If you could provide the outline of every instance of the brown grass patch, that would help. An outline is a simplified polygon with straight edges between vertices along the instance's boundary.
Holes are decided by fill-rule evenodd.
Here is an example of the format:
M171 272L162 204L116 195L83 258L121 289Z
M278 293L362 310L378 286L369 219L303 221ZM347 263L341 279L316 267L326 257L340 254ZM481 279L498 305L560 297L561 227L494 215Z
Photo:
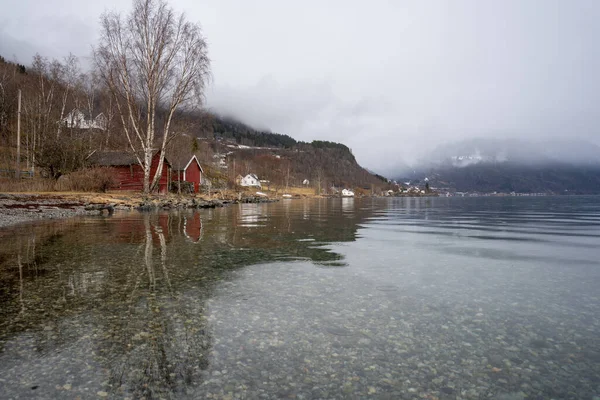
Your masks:
M0 192L45 192L54 191L56 182L53 180L41 178L36 178L16 180L11 178L2 178L0 181Z
M10 178L0 178L0 192L25 193L29 193L34 192L38 193L59 191L64 192L105 192L116 184L110 172L107 168L92 168L78 171L62 176L57 180L38 177L34 178L17 180Z

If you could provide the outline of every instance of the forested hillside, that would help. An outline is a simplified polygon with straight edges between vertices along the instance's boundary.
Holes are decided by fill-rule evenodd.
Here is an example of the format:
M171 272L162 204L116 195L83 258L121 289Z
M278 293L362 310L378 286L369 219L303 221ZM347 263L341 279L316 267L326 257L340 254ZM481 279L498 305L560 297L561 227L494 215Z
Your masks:
M223 117L216 115L212 115L212 133L216 139L234 140L237 144L261 147L281 147L290 148L297 144L297 141L288 135L274 133L267 131L256 130L230 117Z
M319 147L319 144L301 142L290 148L266 148L246 147L236 148L231 144L218 143L216 148L221 148L226 155L225 159L228 172L232 178L238 175L244 175L250 173L255 173L262 179L269 180L272 185L277 188L282 188L286 186L301 186L306 179L311 187L319 187L323 191L329 191L332 187L341 188L347 187L379 190L380 186L386 183L370 173L359 165L350 151L336 146L326 147Z
M269 181L269 185L277 189L289 186L306 186L319 188L321 193L330 192L332 188L341 188L346 187L361 188L369 192L378 191L387 184L385 178L376 176L360 166L349 148L341 143L318 140L310 142L298 141L287 135L258 130L232 118L225 118L212 114L208 114L203 117L211 122L202 125L209 128L194 130L191 137L186 135L175 140L173 146L183 151L187 148L196 149L198 156L205 164L218 169L221 173L226 174L231 183L237 176L252 173L258 175L260 179Z
M86 158L91 152L101 150L127 150L128 146L117 110L108 91L93 73L83 73L75 56L70 56L62 60L50 60L37 55L29 66L9 62L0 57L0 169L5 178L14 174L16 164L17 110L18 93L21 89L22 107L21 114L20 169L30 174L55 179L86 167ZM223 182L232 187L237 176L254 173L274 187L303 186L313 187L318 192L327 192L333 187L347 187L378 191L387 183L361 167L348 147L343 144L317 140L310 143L298 141L288 135L255 129L234 118L199 111L180 114L173 139L169 142L167 154L175 155L195 153L203 165ZM80 112L85 124L73 122L76 109ZM102 123L91 123L99 119Z

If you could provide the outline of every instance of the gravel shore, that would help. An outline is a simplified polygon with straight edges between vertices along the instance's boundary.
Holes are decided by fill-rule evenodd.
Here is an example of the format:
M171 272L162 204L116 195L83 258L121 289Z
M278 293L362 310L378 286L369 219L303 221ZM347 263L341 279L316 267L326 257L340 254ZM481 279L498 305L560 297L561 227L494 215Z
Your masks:
M0 194L0 229L17 224L38 220L67 218L79 215L97 215L104 212L111 213L115 210L130 211L134 210L143 211L181 209L193 209L222 207L227 204L272 202L277 200L255 196L244 196L231 200L204 199L200 197L174 196L170 195L146 196L139 194L126 194L72 193L26 194L22 193L14 194Z
M0 194L0 228L4 228L10 226L27 222L48 219L66 218L81 215L97 215L100 211L86 209L90 204L81 201L67 198L49 196L34 194Z

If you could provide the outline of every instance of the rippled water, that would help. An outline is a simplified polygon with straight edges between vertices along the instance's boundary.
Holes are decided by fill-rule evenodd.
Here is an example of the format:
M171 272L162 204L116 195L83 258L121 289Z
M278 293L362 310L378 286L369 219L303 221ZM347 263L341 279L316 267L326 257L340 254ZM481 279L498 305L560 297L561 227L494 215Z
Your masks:
M287 200L276 204L242 205L193 213L129 214L27 225L0 231L0 398L7 398L289 398L333 398L522 399L569 398L595 399L600 393L600 197L559 197L555 198L476 198Z

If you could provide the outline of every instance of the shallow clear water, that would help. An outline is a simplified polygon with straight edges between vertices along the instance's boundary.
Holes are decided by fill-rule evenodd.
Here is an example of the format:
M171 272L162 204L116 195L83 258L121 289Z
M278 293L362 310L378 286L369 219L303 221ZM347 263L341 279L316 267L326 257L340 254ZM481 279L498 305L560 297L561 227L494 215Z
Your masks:
M386 398L495 399L590 398L600 395L600 197L559 197L555 198L476 198L287 200L276 204L242 205L213 210L156 214L128 214L32 224L0 231L0 398L9 398L300 398Z

